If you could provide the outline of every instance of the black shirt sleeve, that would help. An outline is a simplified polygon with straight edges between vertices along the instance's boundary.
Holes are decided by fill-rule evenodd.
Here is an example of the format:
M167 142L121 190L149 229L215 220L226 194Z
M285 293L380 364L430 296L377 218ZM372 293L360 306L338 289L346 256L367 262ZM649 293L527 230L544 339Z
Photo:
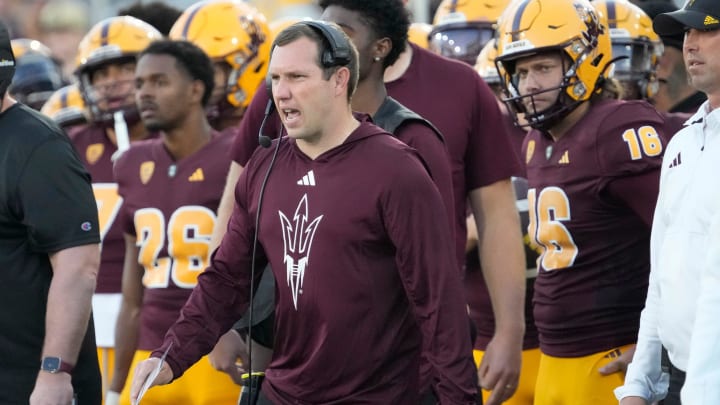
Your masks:
M54 252L67 248L100 242L97 208L88 174L68 141L63 139L53 139L42 143L33 150L19 176L17 186L18 205L22 218L22 223L28 228L28 238L32 247L38 251Z

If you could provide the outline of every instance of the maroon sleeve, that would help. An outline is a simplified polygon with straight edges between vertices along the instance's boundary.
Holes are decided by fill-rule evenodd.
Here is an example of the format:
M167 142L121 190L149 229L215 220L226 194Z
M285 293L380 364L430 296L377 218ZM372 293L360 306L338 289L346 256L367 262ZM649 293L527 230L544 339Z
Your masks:
M659 189L659 178L663 152L666 145L666 122L647 102L629 102L621 108L617 108L609 114L613 119L604 121L605 125L597 131L597 160L602 167L605 179L601 187L628 206L650 227Z
M270 98L267 90L265 86L261 84L246 111L241 121L231 149L231 156L232 160L244 167L247 163L255 150L259 146L258 137L261 125L264 117L267 104ZM273 139L277 137L281 126L280 119L276 111L273 111L267 118L263 131L264 135L268 136Z
M622 201L636 213L645 223L649 230L652 225L652 221L657 199L659 188L659 180L660 170L651 171L635 176L631 176L614 179L609 183L608 188L609 193L616 198Z
M522 173L520 166L507 131L506 119L502 114L494 95L488 86L477 76L474 80L476 99L473 103L474 107L472 123L472 132L469 141L465 165L467 190L473 190Z
M217 250L212 255L209 267L198 276L198 282L191 295L182 310L179 318L168 332L161 347L152 352L152 356L159 357L172 345L166 359L173 372L174 378L179 378L183 372L211 350L221 335L232 327L248 307L250 284L249 275L254 228L254 224L248 213L247 198L248 170L242 172L236 188L236 201L226 234ZM260 280L261 272L256 272L256 279Z
M611 118L602 121L596 133L596 152L601 171L608 178L613 178L639 174L651 170L656 170L660 167L665 146L665 121L649 103L642 101L629 101L621 104L609 104L611 109L601 114Z
M432 178L439 191L445 205L448 216L448 221L454 228L454 210L452 173L447 149L444 143L435 131L428 126L418 121L407 121L395 130L395 136L408 145L416 149L427 166L430 172Z
M400 278L413 309L422 333L425 354L434 371L436 381L435 390L441 403L473 403L476 388L472 377L475 373L471 355L468 322L459 273L447 268L456 268L453 241L447 221L438 218L437 212L443 210L440 195L420 164L412 155L404 155L405 162L396 162L395 169L387 178L393 179L391 185L381 197L383 221L396 250L396 260L400 274Z

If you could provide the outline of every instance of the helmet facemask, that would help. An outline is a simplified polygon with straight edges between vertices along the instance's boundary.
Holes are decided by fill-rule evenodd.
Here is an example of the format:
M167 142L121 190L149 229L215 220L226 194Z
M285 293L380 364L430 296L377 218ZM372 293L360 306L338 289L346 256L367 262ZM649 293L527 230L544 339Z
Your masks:
M479 21L465 21L467 22L447 23L436 26L430 34L428 45L431 51L449 58L459 60L474 66L478 55L486 44L495 37L495 29L491 23Z
M120 58L106 61L97 65L87 67L78 73L80 90L89 113L92 122L104 126L111 127L114 123L114 114L119 111L123 112L125 122L131 126L141 121L135 100L135 93L134 78L128 79L100 85L92 82L92 76L97 70L110 65L116 65L120 66L136 62L135 56L125 56Z
M586 0L528 0L521 2L513 2L498 20L498 27L496 68L503 81L509 106L517 113L525 113L529 126L543 130L550 129L585 101L589 101L593 95L600 94L609 71L611 53L610 38L607 28L601 21L591 3ZM562 74L557 86L545 81L535 94L521 94L515 74L518 59L557 51L562 57ZM535 99L551 91L559 93L554 105L537 110Z
M626 89L632 92L637 93L637 97L625 97L632 99L649 99L657 92L658 82L655 71L659 54L657 46L649 41L642 41L633 39L621 40L617 40L613 39L612 47L613 61L613 77L622 83Z
M521 54L509 61L500 59L496 60L496 66L501 76L503 71L509 73L510 80L503 81L506 98L502 100L516 114L510 114L514 117L516 126L529 127L547 131L559 122L581 104L589 98L588 92L596 89L588 90L584 84L577 75L578 68L589 55L588 53L581 55L573 62L563 49L550 49L526 54ZM522 95L519 88L519 78L515 70L517 59L553 51L558 53L561 57L563 75L559 85ZM558 93L554 103L548 107L541 110L536 109L535 98L553 92ZM526 123L518 121L517 114L522 114ZM576 46L571 43L567 46Z

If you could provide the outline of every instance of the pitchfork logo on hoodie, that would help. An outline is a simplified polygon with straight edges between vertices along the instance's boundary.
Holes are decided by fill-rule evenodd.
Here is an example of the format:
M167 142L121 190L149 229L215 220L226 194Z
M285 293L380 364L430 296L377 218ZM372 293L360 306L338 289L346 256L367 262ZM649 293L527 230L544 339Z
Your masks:
M307 193L301 199L292 218L292 222L283 212L278 211L281 223L284 246L284 262L286 265L286 273L287 283L292 293L294 307L297 311L297 306L298 296L301 292L305 273L309 260L311 248L315 232L323 216L319 216L308 223L308 210Z

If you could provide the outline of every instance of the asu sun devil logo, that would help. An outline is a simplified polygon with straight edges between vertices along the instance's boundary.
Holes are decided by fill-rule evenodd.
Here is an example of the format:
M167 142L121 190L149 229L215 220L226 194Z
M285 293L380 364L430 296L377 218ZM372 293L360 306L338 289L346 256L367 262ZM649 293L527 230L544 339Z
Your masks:
M590 9L579 3L575 3L574 5L578 15L586 25L586 31L583 32L583 37L589 49L595 49L598 45L598 37L603 33L605 28L600 22L599 18L594 10Z
M309 261L312 243L314 238L315 232L323 216L321 215L309 222L307 194L304 194L299 203L292 217L292 223L282 211L278 211L282 228L282 232L284 245L284 262L286 266L286 273L287 283L292 292L293 304L296 310L298 309L297 303L299 294L302 287L305 274Z

